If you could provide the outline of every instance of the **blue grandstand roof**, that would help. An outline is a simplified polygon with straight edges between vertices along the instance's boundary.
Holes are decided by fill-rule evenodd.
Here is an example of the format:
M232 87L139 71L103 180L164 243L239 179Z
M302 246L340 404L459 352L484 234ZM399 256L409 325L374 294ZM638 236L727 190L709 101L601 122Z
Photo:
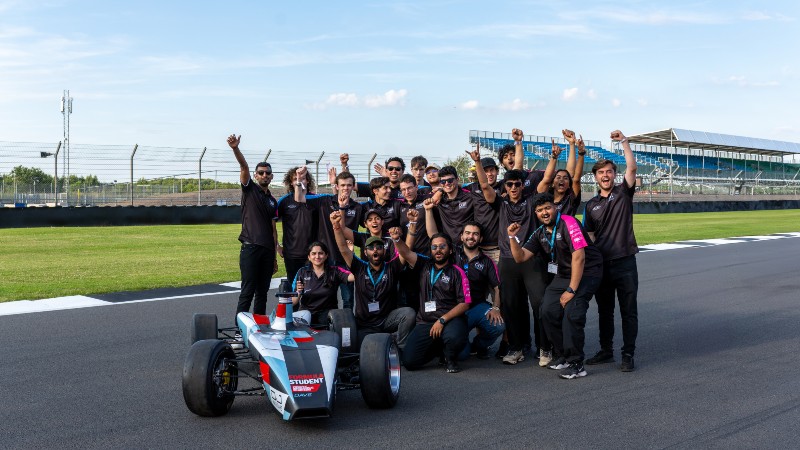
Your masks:
M720 151L750 153L771 155L800 154L800 144L798 143L715 133L674 128L635 135L628 137L631 143L689 148L696 148Z

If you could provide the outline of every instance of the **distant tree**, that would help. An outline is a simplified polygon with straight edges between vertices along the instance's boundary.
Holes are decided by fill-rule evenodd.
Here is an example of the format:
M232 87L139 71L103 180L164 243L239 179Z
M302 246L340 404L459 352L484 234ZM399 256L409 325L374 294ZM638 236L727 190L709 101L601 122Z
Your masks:
M469 168L472 166L473 162L469 156L465 154L463 154L453 159L449 159L443 164L453 166L456 168L459 178L462 182L466 183L469 178Z
M53 180L52 176L47 174L39 168L31 168L23 166L15 166L9 174L9 176L15 178L17 184L22 185L32 185L35 180L37 184L43 185L52 184Z

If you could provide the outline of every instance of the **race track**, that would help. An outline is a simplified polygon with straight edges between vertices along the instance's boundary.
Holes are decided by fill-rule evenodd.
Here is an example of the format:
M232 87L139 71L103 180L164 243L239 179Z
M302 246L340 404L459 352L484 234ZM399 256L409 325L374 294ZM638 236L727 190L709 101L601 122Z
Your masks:
M2 405L0 413L0 445L4 448L340 448L538 447L551 448L750 448L776 445L794 447L800 434L800 365L797 355L800 344L800 239L791 238L706 247L644 252L638 256L640 279L639 311L640 326L635 373L621 373L616 364L586 367L590 376L576 380L559 380L555 371L539 368L531 358L516 366L504 366L496 360L463 362L460 374L447 374L434 363L420 372L403 372L401 398L395 409L375 411L365 407L358 391L339 392L334 419L284 423L263 397L237 398L229 415L219 418L199 418L185 409L181 389L182 363L189 346L189 324L193 312L217 312L222 322L232 323L237 294L228 292L163 301L115 304L111 306L0 316ZM596 305L591 304L587 329L587 355L597 351ZM618 319L615 346L622 345Z

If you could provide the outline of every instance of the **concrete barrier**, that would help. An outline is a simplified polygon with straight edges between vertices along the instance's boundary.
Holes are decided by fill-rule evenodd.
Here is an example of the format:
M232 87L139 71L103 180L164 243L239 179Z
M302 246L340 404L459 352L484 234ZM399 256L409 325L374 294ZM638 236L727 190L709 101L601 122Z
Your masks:
M240 223L241 219L240 205L230 206L155 206L79 207L52 207L0 208L0 228L54 227L67 226L119 226L142 225L215 224L227 224ZM634 213L640 214L711 212L792 209L800 209L800 200L744 200L742 201L680 201L634 202Z

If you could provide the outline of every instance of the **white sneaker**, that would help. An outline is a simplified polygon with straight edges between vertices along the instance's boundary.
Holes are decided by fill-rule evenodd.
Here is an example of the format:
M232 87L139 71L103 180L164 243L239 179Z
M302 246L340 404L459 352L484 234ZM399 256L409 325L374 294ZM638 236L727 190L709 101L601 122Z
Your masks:
M517 363L523 361L525 357L522 350L515 351L509 351L507 355L503 357L503 363L512 365Z
M540 349L539 354L539 365L540 367L544 367L548 366L551 363L552 359L552 353L551 351L547 351Z

